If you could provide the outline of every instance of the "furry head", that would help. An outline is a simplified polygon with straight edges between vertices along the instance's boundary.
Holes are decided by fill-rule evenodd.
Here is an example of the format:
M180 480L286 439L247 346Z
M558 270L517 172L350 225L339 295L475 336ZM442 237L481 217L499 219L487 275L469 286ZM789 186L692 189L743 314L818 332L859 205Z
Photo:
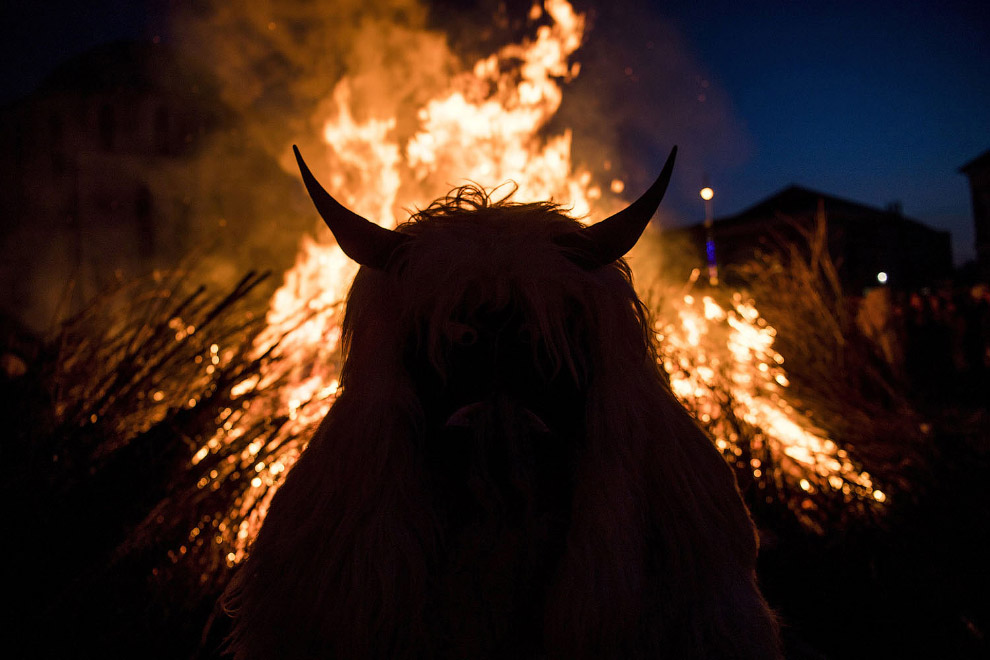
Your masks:
M235 576L223 599L235 622L229 644L237 658L772 658L778 654L776 626L755 582L756 535L728 465L672 395L658 362L647 316L622 259L658 206L672 168L673 154L656 185L628 210L586 229L551 203L494 202L477 187L460 188L390 233L349 212L327 195L298 158L309 191L345 252L363 264L349 294L343 330L345 357L339 397L278 493L249 557Z

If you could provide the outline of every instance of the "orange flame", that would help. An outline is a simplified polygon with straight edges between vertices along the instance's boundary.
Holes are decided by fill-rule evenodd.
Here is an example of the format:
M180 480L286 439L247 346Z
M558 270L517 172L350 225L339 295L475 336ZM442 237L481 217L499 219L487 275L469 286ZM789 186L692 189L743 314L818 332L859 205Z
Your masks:
M571 132L541 139L540 132L557 111L563 98L560 83L579 74L579 66L568 60L582 42L585 21L566 0L545 0L546 22L538 27L535 38L503 48L452 79L448 90L418 109L418 128L403 146L396 141L396 117L356 120L347 77L341 80L333 94L335 114L325 119L323 131L328 147L322 178L345 205L385 226L394 226L397 205L420 206L447 191L450 183L466 178L489 188L515 180L519 201L554 199L570 206L579 218L600 209L602 193L589 171L571 165ZM191 530L190 540L210 530L230 565L241 561L265 517L273 495L305 447L308 437L337 397L341 302L357 267L331 242L320 242L304 236L296 263L270 302L266 330L257 340L256 351L284 358L260 378L238 383L233 395L256 394L244 408L224 410L217 431L194 455L193 466L273 419L285 419L280 428L223 461L200 480L200 488L218 489L229 479L249 479L230 511ZM764 322L753 303L734 293L729 309L709 297L669 297L656 333L675 395L714 433L716 443L731 461L740 456L737 433L724 421L730 414L756 429L754 444L762 443L782 468L776 476L807 491L828 487L854 497L881 502L887 497L874 486L867 472L859 472L840 448L787 402L783 357L773 349L775 330ZM754 457L750 465L757 478L766 467ZM617 178L608 185L617 194L625 187ZM538 4L530 14L531 20L544 20Z

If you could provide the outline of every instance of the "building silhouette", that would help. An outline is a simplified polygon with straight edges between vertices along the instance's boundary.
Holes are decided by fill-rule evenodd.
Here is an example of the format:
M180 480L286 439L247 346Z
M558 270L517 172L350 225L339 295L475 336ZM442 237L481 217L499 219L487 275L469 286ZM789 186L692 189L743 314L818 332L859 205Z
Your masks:
M795 185L792 185L736 214L715 219L712 229L715 256L721 275L728 274L731 282L732 267L751 261L760 252L780 252L785 244L808 245L807 235L821 219L826 224L828 252L838 269L840 281L846 293L856 295L881 283L904 291L934 286L952 273L950 232L933 229L916 220L904 216L898 204L880 209ZM687 245L689 265L704 269L706 262L706 238L704 225L697 225L665 232L673 245Z
M979 276L982 281L990 283L990 150L987 150L961 167L959 171L968 177L971 191L975 234L975 243Z
M35 329L43 329L116 281L174 262L186 252L191 200L156 189L161 171L190 157L202 139L219 123L220 116L210 83L164 45L142 42L119 42L100 46L58 67L31 95L0 108L0 184L5 194L0 197L0 253L4 262L0 270L0 312Z

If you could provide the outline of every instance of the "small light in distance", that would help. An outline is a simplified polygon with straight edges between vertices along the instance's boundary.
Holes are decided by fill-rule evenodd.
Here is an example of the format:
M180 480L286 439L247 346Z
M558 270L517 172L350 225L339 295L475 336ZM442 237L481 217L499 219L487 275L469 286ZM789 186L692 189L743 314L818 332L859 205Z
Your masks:
M714 194L713 190L709 187L705 187L700 191L700 195L705 201L709 201L713 198Z
M877 281L882 284L885 284L888 280L888 276L886 272L880 271L882 272L877 273Z

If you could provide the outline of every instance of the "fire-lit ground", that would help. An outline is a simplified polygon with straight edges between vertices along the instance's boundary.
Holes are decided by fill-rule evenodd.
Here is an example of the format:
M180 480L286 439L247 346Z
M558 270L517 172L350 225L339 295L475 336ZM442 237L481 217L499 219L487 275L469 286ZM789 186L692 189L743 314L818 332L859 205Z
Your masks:
M174 279L124 292L105 311L67 330L52 380L36 393L18 389L30 409L54 408L45 423L52 433L25 455L23 520L16 521L26 540L21 558L40 582L28 599L31 626L63 625L98 648L175 658L196 649L218 590L249 550L272 498L337 395L341 306L355 268L324 233L319 240L303 236L295 266L278 277L277 288L263 305L247 297L259 285L251 276L226 298L179 294L185 283ZM968 435L948 436L925 470L905 462L914 473L886 482L873 473L890 471L889 465L868 465L851 438L835 436L828 418L790 394L789 357L777 349L777 331L750 293L655 279L656 258L644 247L630 257L644 297L651 302L663 364L677 398L694 414L735 469L762 531L762 574L769 600L782 611L793 657L902 656L940 638L959 656L984 647L987 617L973 588L987 579L964 574L978 568L973 522L986 524L988 494L977 485L988 456L971 448ZM571 162L571 132L546 133L569 80L581 72L573 56L584 37L585 19L563 0L551 0L531 12L532 34L450 76L447 86L418 107L406 140L397 139L400 116L382 116L359 104L345 75L325 103L318 143L300 134L318 175L347 206L388 226L402 220L400 209L424 206L454 183L470 180L491 188L513 180L517 202L552 198L568 205L576 216L598 219L622 203L622 180L596 181L589 169ZM202 644L209 656L223 627L222 617ZM287 142L282 151L285 168L292 168ZM947 582L937 578L950 565L954 572Z

